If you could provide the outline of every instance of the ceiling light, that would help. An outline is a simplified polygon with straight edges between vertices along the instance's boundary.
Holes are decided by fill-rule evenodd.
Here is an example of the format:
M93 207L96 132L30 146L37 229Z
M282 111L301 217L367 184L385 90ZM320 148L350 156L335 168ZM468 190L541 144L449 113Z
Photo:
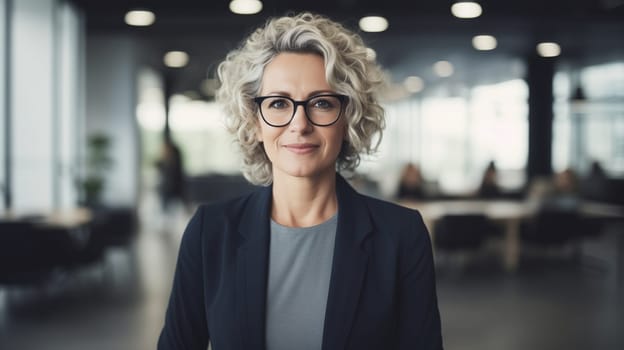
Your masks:
M495 37L490 35L478 35L473 37L472 42L473 47L477 50L483 51L487 51L495 49L497 46L497 41Z
M166 66L174 68L178 68L186 66L189 60L189 57L187 53L182 51L168 51L164 56L163 60Z
M381 32L385 31L388 27L388 22L386 18L379 16L367 16L360 19L359 24L360 29L366 32Z
M411 93L417 93L423 90L424 86L424 82L420 77L414 76L408 76L404 81L404 85L407 91Z
M259 13L262 10L263 6L262 2L258 0L232 0L229 5L230 11L236 14L247 15Z
M482 8L478 3L469 1L462 1L454 3L451 7L451 11L454 16L460 18L474 18L479 17L482 13Z
M543 42L538 44L536 48L538 53L541 57L555 57L559 56L561 52L561 48L560 47L557 43L551 42Z
M446 61L437 61L433 66L434 71L438 76L443 77L447 77L451 76L454 72L454 68L452 64L450 62Z
M155 19L155 16L153 12L146 10L133 10L127 12L124 18L126 24L133 26L148 26L154 23Z

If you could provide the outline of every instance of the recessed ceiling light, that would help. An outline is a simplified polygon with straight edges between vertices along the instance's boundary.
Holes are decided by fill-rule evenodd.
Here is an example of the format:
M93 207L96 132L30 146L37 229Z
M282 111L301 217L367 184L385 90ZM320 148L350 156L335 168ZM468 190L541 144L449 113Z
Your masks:
M381 32L385 31L388 27L388 22L386 18L379 16L368 16L360 18L359 25L360 29L366 32Z
M423 90L424 86L424 82L420 77L414 76L408 76L404 81L404 85L407 91L411 93L417 93Z
M183 67L187 65L189 60L189 57L187 53L183 51L168 51L164 56L163 60L166 66L173 68L179 68Z
M439 61L434 64L433 67L434 71L438 76L443 77L447 77L451 76L454 72L454 68L452 64L450 62L446 61L442 60L444 61Z
M259 13L262 10L263 6L262 2L258 0L232 0L229 5L230 11L236 14L247 15Z
M541 57L554 57L559 56L561 52L561 48L560 47L557 43L551 42L542 42L537 45L536 49L538 53Z
M497 46L497 41L495 37L490 35L478 35L473 37L472 42L473 47L477 50L483 51L487 51L495 49Z
M155 15L153 12L146 10L133 10L127 12L124 18L126 24L133 26L148 26L154 23L155 19Z
M479 17L482 13L482 9L479 3L468 1L462 1L454 3L451 7L451 11L454 16L460 18L474 18Z

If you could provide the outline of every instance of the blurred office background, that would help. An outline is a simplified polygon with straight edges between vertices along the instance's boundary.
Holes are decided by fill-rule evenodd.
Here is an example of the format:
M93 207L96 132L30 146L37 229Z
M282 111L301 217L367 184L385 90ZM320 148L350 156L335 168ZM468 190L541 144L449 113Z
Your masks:
M387 74L388 83L381 96L387 115L387 126L378 154L366 158L350 181L363 192L421 210L434 239L439 299L446 349L624 349L624 9L623 0L482 0L467 5L445 0L387 1L178 0L174 1L0 0L0 271L0 349L154 349L167 303L180 235L197 204L231 197L252 190L239 173L239 156L224 128L221 110L214 100L217 66L227 52L270 16L306 10L325 14L360 33Z

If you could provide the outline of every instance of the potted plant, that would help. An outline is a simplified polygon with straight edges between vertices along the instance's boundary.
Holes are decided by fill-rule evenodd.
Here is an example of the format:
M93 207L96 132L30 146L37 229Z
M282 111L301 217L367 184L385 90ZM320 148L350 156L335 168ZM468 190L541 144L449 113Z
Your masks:
M90 135L87 139L87 150L85 168L85 175L80 184L81 190L81 197L83 204L93 208L101 205L101 198L102 192L105 186L105 179L106 171L112 167L112 160L109 154L110 146L110 138L106 135L102 133L96 133Z

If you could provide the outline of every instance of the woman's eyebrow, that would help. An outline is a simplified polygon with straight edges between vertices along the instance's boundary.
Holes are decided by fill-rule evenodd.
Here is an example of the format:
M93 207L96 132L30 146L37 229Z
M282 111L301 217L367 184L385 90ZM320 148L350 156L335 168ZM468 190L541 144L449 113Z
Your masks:
M308 98L318 95L327 94L334 94L335 92L331 90L317 90L312 92L307 95Z
M282 96L291 97L291 96L288 92L282 91L271 91L262 95L267 96Z
M283 96L292 98L292 96L289 92L283 91L271 91L261 95L266 96ZM315 96L325 94L334 94L335 92L331 90L316 90L307 94L306 98L314 97Z

